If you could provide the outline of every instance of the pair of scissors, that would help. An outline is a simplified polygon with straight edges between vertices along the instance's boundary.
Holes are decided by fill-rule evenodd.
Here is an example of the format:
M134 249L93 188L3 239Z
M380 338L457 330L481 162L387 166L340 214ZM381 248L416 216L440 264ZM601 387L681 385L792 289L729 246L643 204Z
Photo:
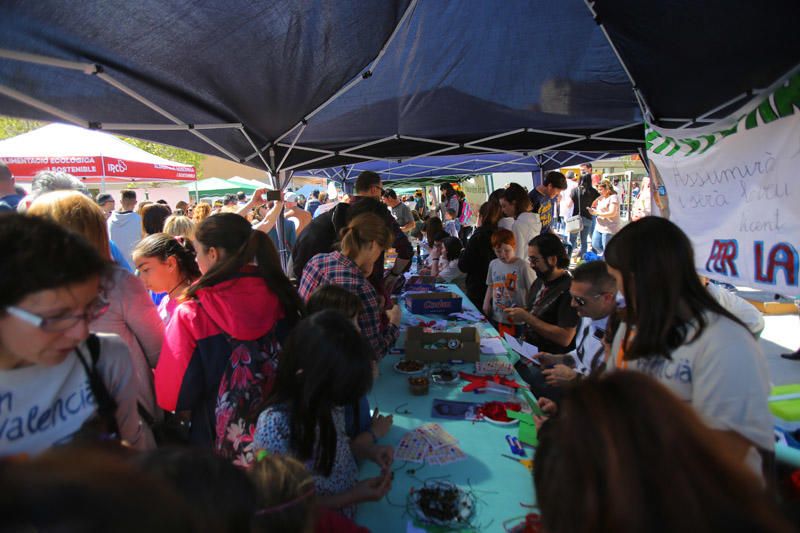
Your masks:
M504 454L502 454L502 456L515 461L526 467L529 471L533 471L533 460L529 459L520 459L516 457L510 455Z

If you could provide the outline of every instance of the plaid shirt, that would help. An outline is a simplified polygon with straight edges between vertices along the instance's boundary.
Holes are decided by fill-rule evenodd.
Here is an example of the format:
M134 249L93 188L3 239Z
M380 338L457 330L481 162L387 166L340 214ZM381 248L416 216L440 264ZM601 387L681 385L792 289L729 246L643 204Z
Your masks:
M359 315L359 325L361 332L370 344L378 358L383 357L397 340L399 333L398 327L390 323L386 324L381 320L382 308L379 303L377 292L371 283L367 280L354 261L337 251L331 253L315 255L304 267L299 288L299 294L306 302L319 286L329 284L340 286L357 295L360 299L365 311Z

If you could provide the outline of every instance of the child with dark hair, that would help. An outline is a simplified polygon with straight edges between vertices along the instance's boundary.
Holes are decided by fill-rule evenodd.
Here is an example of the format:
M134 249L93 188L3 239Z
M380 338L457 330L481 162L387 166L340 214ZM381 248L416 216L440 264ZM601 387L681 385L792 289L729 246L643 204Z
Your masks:
M441 245L444 240L450 235L443 230L433 234L428 234L427 238L430 244L429 253L425 259L424 264L418 274L430 275L434 265L438 263L442 256L443 249Z
M435 242L439 253L439 260L432 265L431 271L431 275L437 277L446 282L450 282L464 275L458 268L458 262L462 249L461 241L457 238L451 236L447 236L442 239Z
M454 209L448 209L445 213L444 231L450 236L458 238L459 232L461 228L461 225L457 219L458 215L457 211Z
M348 517L353 517L356 503L380 500L391 488L392 448L359 439L350 440L345 432L344 406L355 403L370 390L373 380L371 361L373 356L371 347L359 333L352 321L339 312L327 309L304 319L290 334L284 346L275 384L266 409L260 416L255 434L255 446L272 454L288 454L302 461L313 474L316 492L321 505L340 510ZM381 475L358 482L357 459L369 459L382 468Z
M729 435L713 431L687 403L673 394L657 380L636 372L624 371L608 374L600 379L588 379L568 389L555 417L542 425L535 457L534 480L543 529L551 533L598 533L610 531L621 533L690 531L694 533L736 532L788 532L793 530L780 516L778 509L769 501L756 476L743 466Z
M440 233L444 232L444 227L441 219L435 216L427 219L422 227L423 238L420 244L424 254L430 254L434 244L434 238Z
M182 299L183 294L193 282L202 276L196 261L196 254L191 241L181 237L174 237L164 233L158 233L145 237L133 250L133 260L141 280L147 289L157 293L166 293L158 305L158 311L163 323L168 323L175 309Z
M363 311L363 304L358 296L342 287L335 285L323 285L316 289L311 295L307 303L307 310L309 315L326 310L335 310L341 312L350 319L359 330L359 316ZM356 404L345 406L345 417L347 434L352 438L357 438L361 434L375 442L387 434L393 423L393 415L384 416L379 414L376 407L374 414L370 418L370 405L365 394ZM373 380L378 378L378 368L376 360L372 360Z
M193 448L163 448L146 454L132 457L131 461L152 477L160 481L164 485L173 489L185 499L200 519L205 531L233 533L250 531L252 518L256 511L256 493L255 486L246 472L208 450Z
M152 435L144 428L137 410L137 391L129 349L117 335L90 336L88 324L103 314L109 307L101 292L101 280L108 272L110 262L82 237L49 220L15 214L4 214L0 219L0 323L0 387L4 419L0 442L0 456L19 454L37 454L55 445L71 441L89 425L95 426L97 437L121 439L132 447L143 449L153 446Z
M112 531L120 533L190 533L200 531L212 531L208 524L200 521L194 502L188 502L170 486L143 472L119 454L92 447L66 446L52 449L35 458L2 461L0 469L0 512L0 529L5 532L33 531L70 533Z
M528 291L533 282L535 277L527 261L516 256L515 250L516 246L515 234L511 231L499 228L491 237L491 242L497 258L490 263L486 280L487 288L482 308L484 314L496 324L501 335L507 332L516 337L519 328L523 323L510 320L504 309L515 307L525 306L528 298Z
M219 401L221 387L235 384L239 390L249 390L248 400L238 403L237 411L255 409L259 403L257 396L269 391L277 362L277 348L288 330L298 322L304 311L304 305L282 270L277 251L265 233L253 229L245 217L232 213L222 213L207 218L198 227L195 234L197 261L202 276L184 292L184 297L167 325L163 349L155 371L157 400L162 408L169 411L191 411L192 421L190 440L194 445L216 448L228 457L239 456L247 448L245 460L252 460L247 438L256 423L248 411L246 420L236 419ZM250 387L262 388L260 394Z

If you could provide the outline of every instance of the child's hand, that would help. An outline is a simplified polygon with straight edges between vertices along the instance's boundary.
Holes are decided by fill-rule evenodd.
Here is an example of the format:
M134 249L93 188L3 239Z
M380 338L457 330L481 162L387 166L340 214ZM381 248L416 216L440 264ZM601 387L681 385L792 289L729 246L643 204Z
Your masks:
M379 414L376 410L372 418L371 429L376 438L382 438L388 433L393 423L393 415L384 416Z
M378 501L384 497L391 489L392 479L392 471L388 469L381 474L381 475L359 481L351 490L356 502L373 501Z
M379 466L383 470L389 470L393 462L393 447L388 445L373 445L368 452L367 457L369 459Z

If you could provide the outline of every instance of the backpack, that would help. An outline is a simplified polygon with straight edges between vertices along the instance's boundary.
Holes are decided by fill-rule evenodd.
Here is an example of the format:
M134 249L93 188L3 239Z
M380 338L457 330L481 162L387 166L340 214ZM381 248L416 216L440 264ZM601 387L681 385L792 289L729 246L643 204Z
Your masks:
M110 443L120 443L120 433L116 417L117 403L107 388L97 367L100 356L100 339L94 334L90 334L86 341L86 345L89 351L90 357L89 362L79 348L75 349L76 356L83 367L88 379L90 389L97 405L97 416L87 421L73 437L76 442L93 442L102 441Z
M473 214L471 207L467 201L460 201L459 217L458 220L462 226L466 226L470 220Z
M217 325L224 336L231 350L219 385L215 410L215 429L213 449L219 455L242 467L249 467L255 460L254 438L257 420L275 383L280 345L277 334L280 324L276 324L269 333L256 340L246 341L234 338Z

